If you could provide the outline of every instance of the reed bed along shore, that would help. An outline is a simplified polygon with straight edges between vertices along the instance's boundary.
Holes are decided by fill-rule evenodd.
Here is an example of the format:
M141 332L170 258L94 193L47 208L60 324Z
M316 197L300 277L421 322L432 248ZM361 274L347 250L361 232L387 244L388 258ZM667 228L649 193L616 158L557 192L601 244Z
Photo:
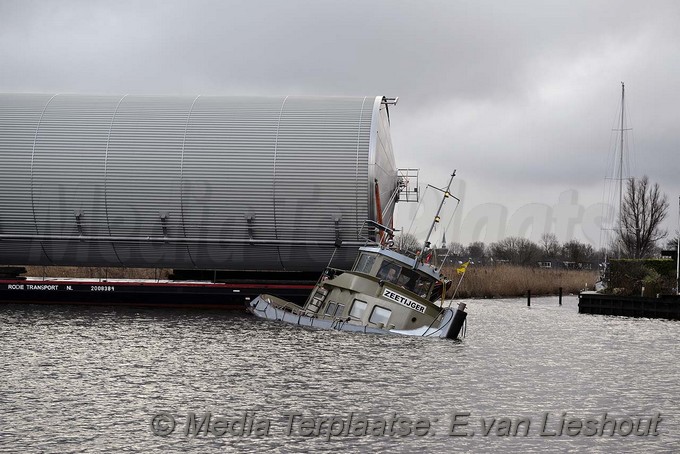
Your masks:
M563 294L576 293L585 289L592 290L599 274L595 271L581 270L558 270L508 265L477 267L470 265L467 269L456 295L456 298L483 298L520 297L526 295L529 289L532 295L556 295L562 286ZM452 278L453 284L446 296L451 297L462 275L456 273L455 269L444 267L444 274Z

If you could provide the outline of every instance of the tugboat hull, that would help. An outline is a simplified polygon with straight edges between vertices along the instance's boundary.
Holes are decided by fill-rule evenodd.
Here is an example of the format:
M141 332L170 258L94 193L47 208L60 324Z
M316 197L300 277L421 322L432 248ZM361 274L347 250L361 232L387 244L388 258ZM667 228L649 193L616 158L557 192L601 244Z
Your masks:
M284 300L268 295L261 295L252 301L247 308L249 312L258 317L264 319L283 322L305 327L372 334L393 334L424 337L434 337L455 339L459 336L462 326L462 321L455 331L456 325L455 321L459 313L467 314L459 309L454 310L450 308L444 309L439 325L425 326L410 330L404 330L388 329L352 323L344 319L327 319L308 316L303 314L301 308Z

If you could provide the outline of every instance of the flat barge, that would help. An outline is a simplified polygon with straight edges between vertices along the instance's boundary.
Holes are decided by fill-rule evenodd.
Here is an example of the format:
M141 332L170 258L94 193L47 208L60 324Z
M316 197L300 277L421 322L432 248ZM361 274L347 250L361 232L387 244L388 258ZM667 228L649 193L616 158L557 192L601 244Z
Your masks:
M28 278L0 279L0 303L91 305L98 306L127 306L219 309L245 311L248 303L262 293L276 294L296 302L304 302L315 283L281 283L182 281L131 279L84 279L62 278Z
M680 296L674 295L661 295L657 298L610 295L593 292L581 292L579 295L579 313L590 314L653 318L663 318L675 320L680 320Z

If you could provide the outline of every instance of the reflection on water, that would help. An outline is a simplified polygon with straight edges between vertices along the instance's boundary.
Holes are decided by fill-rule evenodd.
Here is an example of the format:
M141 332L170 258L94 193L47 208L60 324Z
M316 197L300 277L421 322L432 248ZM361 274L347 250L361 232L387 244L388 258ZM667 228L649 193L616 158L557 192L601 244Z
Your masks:
M679 322L578 315L576 297L569 297L560 308L556 298L534 298L530 309L520 300L468 300L468 334L464 342L308 330L231 313L6 305L0 306L0 355L3 391L0 396L0 452L33 451L56 452L224 452L232 449L244 452L363 451L390 450L399 452L469 450L480 452L509 451L672 452L680 446ZM419 418L431 422L428 435L385 436L339 435L326 442L325 435L306 437L284 434L290 412L301 412L302 417L375 418ZM604 412L617 418L647 419L660 412L659 436L540 436L541 418L549 411L550 430L556 428L564 411L566 418L600 418ZM270 423L269 436L185 436L187 414L196 413L199 422L206 411L225 420L241 419L247 409L247 419ZM493 418L530 419L528 436L498 436L495 425L486 437L483 432ZM176 420L175 430L165 437L152 434L151 417L166 411ZM468 411L468 425L457 429L476 433L472 437L448 436L451 414Z

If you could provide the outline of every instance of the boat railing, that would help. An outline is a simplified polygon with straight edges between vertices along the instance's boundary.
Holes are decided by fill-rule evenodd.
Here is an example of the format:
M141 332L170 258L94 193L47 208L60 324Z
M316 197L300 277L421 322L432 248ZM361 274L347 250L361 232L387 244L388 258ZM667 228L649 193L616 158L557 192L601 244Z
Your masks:
M368 246L371 245L384 247L394 236L394 230L375 221L371 220L365 220L359 232L359 238L365 241L364 246Z
M359 238L365 241L364 246L377 246L395 251L409 258L414 259L418 258L421 253L421 249L412 250L407 247L403 248L394 242L394 236L397 231L371 220L365 220L359 233Z
M291 313L295 315L301 316L316 317L316 313L310 310L300 306L294 303L286 301L279 301L275 304L269 299L266 301L274 305L275 309L280 310Z

